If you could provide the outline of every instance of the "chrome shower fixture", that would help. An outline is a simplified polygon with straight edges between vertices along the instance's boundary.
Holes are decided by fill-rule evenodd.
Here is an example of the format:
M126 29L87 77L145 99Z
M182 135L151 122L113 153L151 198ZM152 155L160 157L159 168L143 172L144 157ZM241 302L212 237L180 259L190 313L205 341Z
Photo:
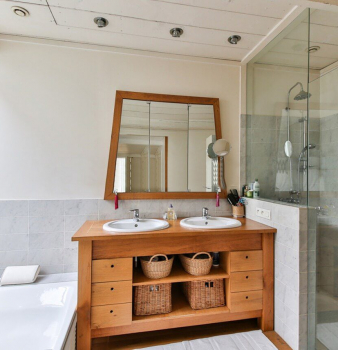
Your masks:
M301 82L298 82L290 88L288 92L287 107L286 106L287 114L287 131L288 135L287 136L287 140L290 141L290 115L289 100L291 91L298 85L300 85L301 90L294 98L294 100L298 101L306 99L311 97L311 94L305 91Z
M103 28L107 26L109 22L108 21L108 20L102 17L98 17L94 18L94 20L95 24L99 27L97 28Z
M170 31L170 35L171 33L172 37L179 38L183 33L183 29L181 28L172 28Z
M304 90L303 85L301 82L298 82L290 88L288 92L288 97L287 110L289 110L289 99L291 91L298 85L300 85L301 90L294 98L294 100L298 101L306 99L311 97L312 95Z
M284 146L285 154L289 159L290 171L290 186L292 191L293 189L292 168L291 155L292 157L292 144L290 138L290 113L289 100L291 91L298 85L300 85L301 90L294 98L294 100L298 101L306 99L311 97L311 94L305 91L301 82L298 82L295 84L289 89L288 94L287 105L286 109L287 113L287 139Z
M229 37L228 40L229 43L232 44L236 45L241 39L241 36L237 35L233 35Z
M297 174L298 172L298 192L300 195L303 186L301 186L300 171L302 170L304 174L305 173L307 169L307 159L304 159L303 157L305 153L306 152L308 151L316 148L316 145L314 144L309 144L304 147L299 156L298 161ZM301 168L301 162L303 162L302 169Z
M308 145L304 147L301 153L302 155L305 151L309 150L317 148L316 147L316 145L314 144L308 144Z
M301 90L294 98L294 100L298 101L303 100L304 100L311 97L311 94L303 90Z

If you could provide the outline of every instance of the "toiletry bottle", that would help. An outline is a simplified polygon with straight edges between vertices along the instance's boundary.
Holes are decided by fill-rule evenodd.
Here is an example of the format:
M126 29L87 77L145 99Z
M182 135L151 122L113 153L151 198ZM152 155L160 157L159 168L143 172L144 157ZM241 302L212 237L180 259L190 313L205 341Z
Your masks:
M247 193L249 190L248 184L247 186L246 184L244 191L244 197L247 197Z
M258 179L256 179L253 186L253 198L257 198L259 197L260 189L260 185L258 181Z
M242 187L242 190L241 197L245 197L245 191L246 185L245 183Z
M219 267L220 263L220 257L219 252L213 252L213 266L215 267Z
M175 215L175 211L172 204L170 204L170 207L168 209L167 216L167 220L176 220L177 218L176 213Z

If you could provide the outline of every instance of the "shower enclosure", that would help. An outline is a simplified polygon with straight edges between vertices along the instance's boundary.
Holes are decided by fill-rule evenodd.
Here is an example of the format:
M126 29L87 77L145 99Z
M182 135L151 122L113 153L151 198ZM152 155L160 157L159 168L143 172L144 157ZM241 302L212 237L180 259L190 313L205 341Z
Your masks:
M262 199L303 208L307 211L307 222L301 222L302 229L306 230L307 242L299 242L306 245L307 265L304 269L307 280L307 302L306 323L307 340L306 345L300 345L299 349L338 349L338 84L338 12L329 12L307 9L292 23L277 36L266 48L250 61L247 67L247 114L242 116L242 129L245 133L246 151L245 171L247 184L252 183L258 177L260 184L260 195Z

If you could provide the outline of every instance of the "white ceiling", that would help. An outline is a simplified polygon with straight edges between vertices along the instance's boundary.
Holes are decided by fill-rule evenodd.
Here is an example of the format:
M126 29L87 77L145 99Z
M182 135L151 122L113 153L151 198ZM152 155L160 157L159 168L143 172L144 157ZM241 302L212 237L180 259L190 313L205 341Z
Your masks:
M319 10L312 10L310 17L310 46L320 46L319 51L310 54L310 68L315 69L322 69L330 65L338 60L338 13ZM267 50L267 53L260 58L256 63L270 64L297 67L307 67L308 63L307 51L308 47L308 17L283 37L275 39L276 44Z
M285 17L294 6L293 1L259 0L102 0L32 0L16 1L0 0L0 33L84 43L142 50L198 57L214 58L218 59L240 61ZM11 7L16 5L24 7L30 12L30 16L26 18L21 18L13 14ZM109 25L105 28L99 29L93 21L96 16L102 16L109 20ZM169 33L170 29L179 26L185 31L180 38L172 38ZM236 45L230 45L227 40L231 34L239 34L243 39Z
M128 0L28 0L16 1L0 0L0 34L6 34L108 46L196 57L240 61L279 24L294 7L298 0ZM311 10L311 45L321 46L317 53L311 54L310 64L312 69L322 69L338 60L338 12L329 12L321 10ZM293 30L282 38L259 59L259 63L300 67L307 67L307 24L304 20ZM14 15L11 9L14 6L21 6L29 10L30 16L25 19ZM92 19L99 16L105 17L110 24L104 28L98 28ZM169 32L172 27L180 27L185 31L180 38L172 38ZM243 39L236 45L232 45L226 40L232 34L239 34Z

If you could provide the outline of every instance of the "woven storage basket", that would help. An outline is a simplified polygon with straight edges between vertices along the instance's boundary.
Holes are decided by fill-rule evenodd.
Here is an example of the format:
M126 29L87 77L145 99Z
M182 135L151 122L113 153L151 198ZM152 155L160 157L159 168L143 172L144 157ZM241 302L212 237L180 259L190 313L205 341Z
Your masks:
M195 254L191 257L189 257L185 255L181 255L179 256L183 267L185 271L192 275L199 276L206 275L210 273L210 268L211 270L213 260L210 254L206 252L200 252ZM206 255L209 257L205 259L198 259L196 258L201 255Z
M145 257L144 257L140 259L143 272L145 276L151 279L157 279L164 278L170 275L174 259L173 255L169 260L166 255L162 254L157 254L149 258ZM166 260L162 261L153 261L154 257L164 256Z
M190 304L191 308L196 310L203 309L219 307L225 305L225 300L224 279L219 279L217 280L206 280L186 282L183 283L183 289L184 293Z
M148 285L135 286L134 294L134 315L150 315L170 313L172 310L172 308L171 283L166 284Z

